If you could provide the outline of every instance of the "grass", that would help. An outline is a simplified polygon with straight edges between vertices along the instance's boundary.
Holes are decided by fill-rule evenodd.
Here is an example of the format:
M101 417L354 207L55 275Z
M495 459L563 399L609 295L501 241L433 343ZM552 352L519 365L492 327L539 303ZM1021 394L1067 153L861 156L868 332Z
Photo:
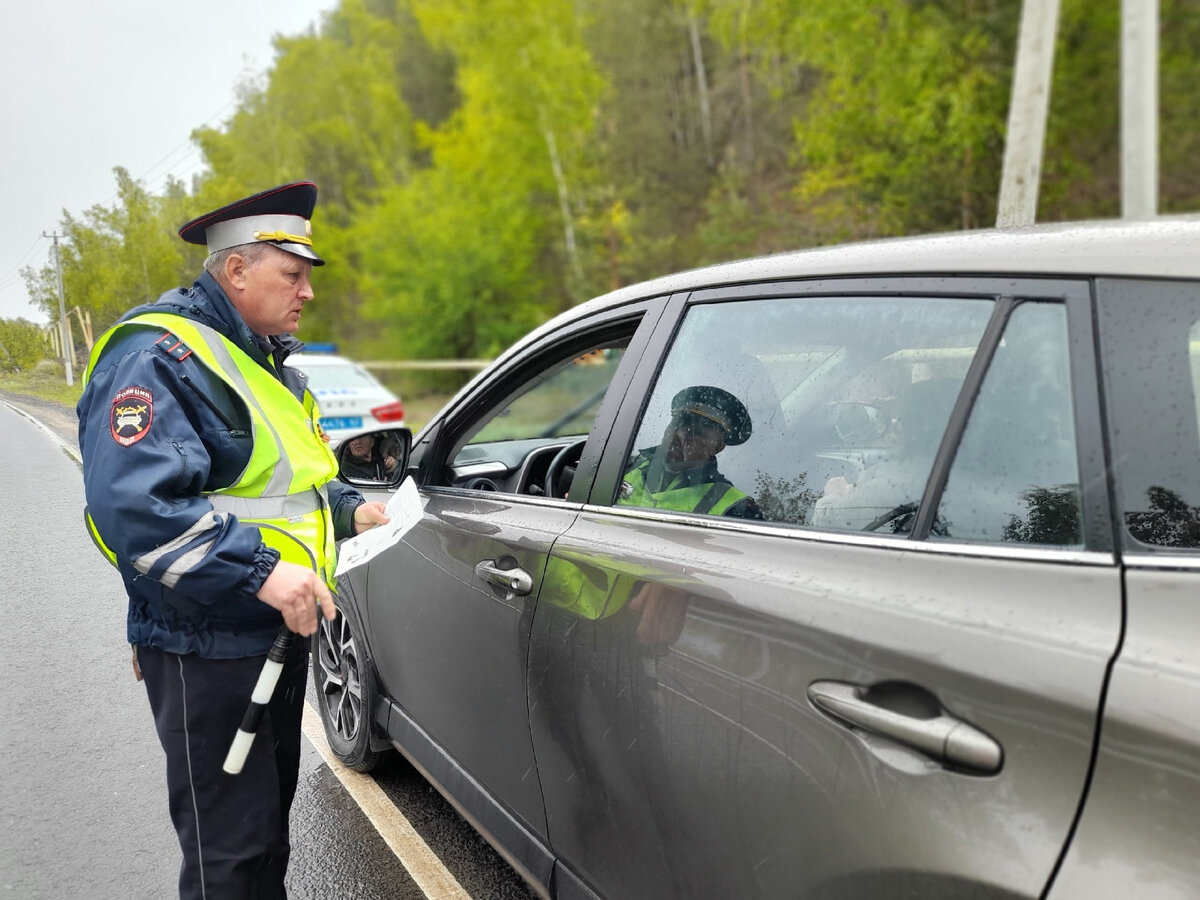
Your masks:
M54 402L70 408L74 408L80 396L82 388L79 377L80 372L74 372L73 385L67 386L63 368L60 364L42 360L31 371L18 373L0 371L0 390L32 396Z

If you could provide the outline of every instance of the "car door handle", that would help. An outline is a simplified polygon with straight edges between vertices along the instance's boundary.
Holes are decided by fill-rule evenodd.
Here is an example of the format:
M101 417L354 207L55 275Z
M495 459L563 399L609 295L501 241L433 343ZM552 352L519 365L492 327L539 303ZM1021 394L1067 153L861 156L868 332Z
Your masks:
M878 734L921 752L939 762L982 774L995 774L1001 767L1004 756L1001 745L984 732L944 711L932 716L912 715L889 709L865 698L870 689L856 685L832 681L820 681L810 684L807 693L810 701L821 711L835 718L869 732ZM929 697L928 693L914 687L913 691Z
M499 567L496 560L488 560L479 561L474 568L476 576L482 579L491 585L506 591L514 595L527 595L532 592L533 582L531 576L525 571L519 567L504 569Z

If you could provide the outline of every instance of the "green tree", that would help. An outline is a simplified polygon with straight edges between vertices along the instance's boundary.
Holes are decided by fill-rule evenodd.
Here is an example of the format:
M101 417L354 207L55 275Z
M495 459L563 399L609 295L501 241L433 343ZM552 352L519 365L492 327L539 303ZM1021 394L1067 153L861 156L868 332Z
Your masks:
M1120 61L1120 13L1118 0L1062 0L1037 214L1039 221L1057 221L1120 216L1119 149Z
M65 309L79 307L91 312L94 331L100 333L131 307L154 300L164 291L192 279L186 272L187 254L176 233L178 209L182 190L178 183L170 184L164 197L153 196L123 168L116 168L117 197L112 206L95 205L80 216L65 213L61 224L65 237L60 246ZM57 324L59 311L57 279L52 259L45 268L25 273L32 302Z
M540 0L343 0L306 33L276 40L276 64L262 77L242 87L236 112L219 128L201 128L194 134L207 166L188 189L175 181L158 197L118 169L116 202L64 217L63 267L67 306L87 309L100 329L128 309L196 276L205 250L178 241L177 226L204 211L275 184L310 178L321 186L314 238L331 265L321 270L303 334L308 339L335 339L362 357L489 357L546 317L603 290L702 263L860 237L986 226L994 221L1020 1L1008 0ZM1038 216L1042 220L1116 215L1119 203L1118 89L1119 7L1117 0L1063 0ZM1161 208L1180 212L1200 204L1200 57L1200 0L1162 0ZM51 265L24 273L36 304L57 321L57 281Z
M1200 43L1200 4L1195 0L1161 0L1160 56L1160 184L1161 208L1167 212L1186 212L1200 210L1200 180L1197 176L1200 159L1200 56L1195 52Z
M570 4L564 0L529 4L513 0L462 0L431 2L414 2L414 13L432 44L453 54L462 104L439 128L419 128L431 165L387 192L383 203L360 219L355 241L375 263L364 278L382 340L406 355L468 357L493 355L532 325L584 295L576 221L588 174L582 164L602 83L582 42Z
M0 371L10 371L23 372L28 371L48 355L48 346L43 336L42 327L21 318L15 319L0 319Z
M398 74L403 68L403 53L414 44L414 23L403 2L375 2L370 9L364 0L343 0L326 18L320 31L276 40L277 60L262 85L245 84L239 108L224 129L200 129L194 134L209 167L192 202L197 213L273 185L299 180L312 180L319 185L320 197L314 220L314 241L331 264L316 277L317 301L306 315L304 335L311 339L355 339L361 332L360 272L365 264L348 232L360 214L379 200L390 187L408 180L416 151L413 116L403 98Z
M787 57L813 71L819 79L803 116L795 121L795 161L801 166L796 195L827 223L826 237L848 238L990 225L994 217L1018 3L996 0L844 0L835 4L811 4L793 0L765 0L749 27L759 43L778 46Z
M584 228L598 251L591 256L598 286L611 287L702 263L794 247L803 240L807 227L789 191L788 153L792 143L790 115L800 113L803 86L788 81L773 92L762 76L776 72L780 56L752 44L744 25L753 6L748 0L608 0L583 21L587 44L611 86L600 109L593 150L598 172Z

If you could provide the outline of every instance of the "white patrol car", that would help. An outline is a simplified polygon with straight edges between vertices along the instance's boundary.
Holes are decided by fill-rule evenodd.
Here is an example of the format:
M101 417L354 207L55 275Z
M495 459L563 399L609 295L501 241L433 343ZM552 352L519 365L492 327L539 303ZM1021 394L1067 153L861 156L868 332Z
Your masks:
M316 345L308 344L305 352L292 354L285 362L308 375L308 386L317 400L321 413L320 424L334 447L349 434L370 430L377 426L398 427L404 425L404 409L400 398L385 387L364 368L350 359L327 352L316 350Z

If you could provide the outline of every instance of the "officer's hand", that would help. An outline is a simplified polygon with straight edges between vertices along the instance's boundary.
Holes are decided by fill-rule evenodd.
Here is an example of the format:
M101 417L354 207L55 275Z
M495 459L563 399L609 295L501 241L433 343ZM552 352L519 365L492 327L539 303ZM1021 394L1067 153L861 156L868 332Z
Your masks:
M335 603L324 581L309 568L281 560L276 565L257 593L259 599L282 613L285 623L290 630L302 636L309 636L315 632L318 624L317 614L319 609L327 620L332 620L337 614Z
M687 595L661 584L647 582L629 602L628 608L639 616L636 638L641 643L647 645L672 644L680 637L685 623L688 606Z
M385 504L377 501L369 501L361 504L354 510L354 529L356 535L379 525L388 523L390 518L385 511Z

